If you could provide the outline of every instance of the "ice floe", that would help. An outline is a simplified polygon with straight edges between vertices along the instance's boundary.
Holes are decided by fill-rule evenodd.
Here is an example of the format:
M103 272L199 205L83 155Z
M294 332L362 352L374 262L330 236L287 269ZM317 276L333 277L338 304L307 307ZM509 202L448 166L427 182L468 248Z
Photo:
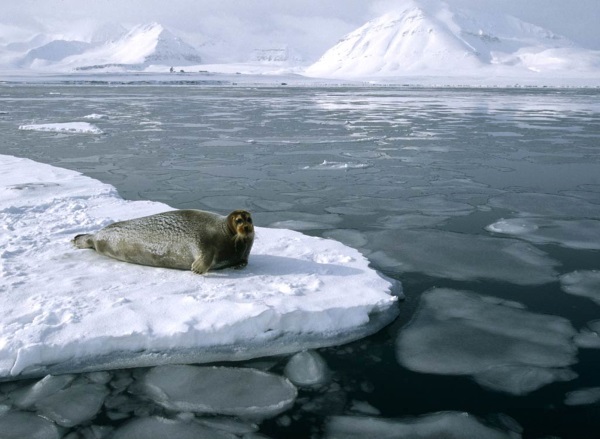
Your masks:
M520 433L512 431L504 431L487 426L468 413L458 412L441 412L414 418L402 419L390 419L371 417L359 417L339 416L331 417L326 426L325 439L380 438L414 438L427 439L446 438L475 439L516 439L521 437Z
M245 359L344 343L375 332L398 315L397 298L390 293L394 286L368 266L368 260L357 251L333 240L310 237L294 231L259 227L249 265L243 270L227 270L202 276L185 271L139 266L116 261L91 251L75 249L70 242L74 234L94 231L114 221L147 215L172 209L165 204L143 201L129 202L120 198L113 187L71 171L18 158L0 155L0 274L0 378L31 376L162 364Z
M502 219L486 227L486 230L491 232L512 235L537 244L547 244L551 243L570 248L581 249L600 249L600 221L594 220L565 220L538 218L513 218L509 219Z
M154 368L149 371L142 381L142 391L155 402L169 410L185 412L232 415L249 418L259 418L271 417L291 407L297 396L297 389L285 378L269 373L247 368L205 367L185 365L168 365Z
M136 419L117 429L111 437L113 439L163 439L167 438L188 439L232 439L236 437L224 432L220 432L190 420L169 419L157 416Z
M0 431L3 439L22 439L26 438L47 439L60 439L62 435L56 425L50 421L34 414L26 412L10 412L0 417Z
M515 239L489 237L434 230L395 230L389 231L367 233L369 247L380 249L368 254L369 258L386 267L393 267L403 272L422 272L429 275L458 280L473 280L490 279L524 285L533 285L555 281L558 274L554 268L559 264L540 250L528 244Z
M569 392L567 393L564 404L572 406L577 405L585 405L594 404L600 401L600 387L592 387Z
M565 274L560 277L560 282L562 290L566 293L588 298L600 305L600 270L582 270Z
M572 340L576 332L569 321L561 317L533 313L502 300L469 292L446 289L434 289L422 294L419 309L409 324L400 331L396 344L398 361L404 366L412 370L421 372L454 375L470 375L481 385L495 390L518 395L525 394L552 382L570 380L578 376L567 367L576 363L577 349Z
M87 122L68 122L64 123L31 124L18 126L20 130L29 131L55 132L64 133L89 134L103 134L103 131L94 125Z

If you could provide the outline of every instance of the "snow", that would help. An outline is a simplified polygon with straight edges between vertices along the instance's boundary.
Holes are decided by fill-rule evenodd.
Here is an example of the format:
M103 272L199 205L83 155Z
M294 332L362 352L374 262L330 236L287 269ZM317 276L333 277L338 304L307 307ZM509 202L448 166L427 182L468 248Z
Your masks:
M325 439L380 438L412 438L433 439L437 438L484 439L515 439L521 436L514 432L505 432L484 425L473 416L466 413L456 412L441 412L415 418L401 420L370 417L335 416L329 419L326 429Z
M523 305L469 292L446 289L433 289L423 294L418 311L409 324L400 331L396 345L398 362L412 370L421 372L454 375L471 375L479 385L495 390L516 395L526 394L552 382L573 380L578 375L567 367L575 364L577 349L572 340L576 333L570 322L561 317L533 313L522 309Z
M119 262L91 251L75 249L70 242L75 234L95 231L113 222L170 210L168 205L147 201L127 201L120 198L114 188L75 172L9 156L0 156L0 274L0 377L42 376L46 374L175 363L238 360L338 344L361 338L380 329L397 315L397 298L390 294L393 284L368 267L369 261L357 251L332 240L309 237L295 231L257 227L255 243L248 267L242 270L227 270L199 276L187 271L153 268Z
M126 30L120 23L106 23L94 32L89 29L85 38L77 30L67 29L61 35L39 34L26 41L24 34L12 28L0 29L0 42L11 41L0 45L0 69L23 74L57 72L68 74L82 72L165 73L173 66L175 72L217 73L274 76L301 75L306 77L345 80L412 83L435 85L512 85L516 83L534 85L598 85L598 71L600 67L600 51L582 48L566 38L538 26L495 11L485 12L452 7L445 3L405 0L401 5L344 36L317 60L306 60L285 41L281 44L270 41L268 46L252 49L247 42L225 41L214 35L196 36L196 48L177 36L178 30L171 31L158 22L138 24ZM187 38L193 35L183 32Z
M33 131L52 132L65 133L88 134L103 134L102 130L94 125L87 122L66 122L64 123L56 123L34 124L23 125L19 126L19 129L25 131Z
M297 395L297 390L287 379L273 374L248 368L205 367L182 365L168 365L153 368L147 373L142 382L142 392L158 404L171 411L231 415L246 418L260 418L271 417L292 407Z
M472 10L462 10L451 8L444 2L429 2L405 1L403 6L368 22L344 37L334 46L324 53L320 59L305 70L307 76L346 78L377 78L404 77L410 75L429 75L469 77L519 76L530 77L532 73L555 74L559 72L567 75L575 69L590 75L600 67L600 52L578 48L570 41L545 29L500 13L487 14Z

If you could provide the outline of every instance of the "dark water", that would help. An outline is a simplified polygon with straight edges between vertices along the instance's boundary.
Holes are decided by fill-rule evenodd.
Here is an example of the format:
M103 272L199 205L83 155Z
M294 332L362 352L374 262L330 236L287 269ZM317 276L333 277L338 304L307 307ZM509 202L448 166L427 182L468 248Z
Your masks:
M195 208L227 212L238 207L251 210L258 225L297 229L311 235L333 237L361 250L371 260L373 267L402 282L406 296L398 320L378 334L347 346L319 350L332 372L332 381L322 389L301 390L297 404L282 416L261 423L260 432L273 438L322 437L332 415L371 416L393 419L450 411L468 412L486 424L530 438L600 438L600 403L593 398L589 404L565 404L568 393L600 387L600 345L594 322L600 318L600 286L592 280L584 296L566 293L567 274L582 271L593 279L600 267L600 91L595 89L442 89L375 87L289 87L138 85L46 85L7 85L0 87L0 152L79 171L116 187L124 198L158 200L179 208ZM478 345L475 339L482 324L475 313L456 318L466 346L444 336L444 318L426 320L427 306L416 316L422 294L436 288L451 289L451 296L459 305L458 290L510 301L489 305L489 319L500 330ZM499 388L484 384L467 365L453 372L429 370L460 362L462 355L491 358L501 366L522 367L522 358L513 352L520 346L532 352L534 366L526 370L524 381L551 374L546 384L530 391L508 391L505 378ZM21 124L89 121L104 131L103 135L49 133L17 130ZM403 331L440 327L434 338L421 339L432 360L416 364L401 340ZM549 329L567 325L560 341L543 339ZM485 229L501 219L512 220L513 229ZM514 321L503 323L504 308L521 310ZM526 326L540 315L553 316L546 326ZM582 347L580 334L586 332L595 347ZM567 361L553 361L554 352L570 352ZM100 414L94 423L107 426L114 422ZM286 360L280 358L271 370L281 372ZM521 368L508 378L518 381ZM92 114L103 115L98 119L83 118Z

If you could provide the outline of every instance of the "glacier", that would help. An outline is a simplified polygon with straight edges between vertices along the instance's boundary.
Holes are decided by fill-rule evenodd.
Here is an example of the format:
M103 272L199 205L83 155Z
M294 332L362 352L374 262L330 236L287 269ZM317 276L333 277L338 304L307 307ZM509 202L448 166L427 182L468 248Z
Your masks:
M202 277L186 271L137 266L76 249L69 242L75 234L94 231L112 222L173 209L167 205L155 202L122 200L113 187L75 172L16 157L0 155L0 276L0 380L53 374L178 363L238 360L339 344L363 337L378 330L396 317L401 285L384 277L369 267L369 261L357 251L333 240L311 237L289 230L258 227L249 265L243 270L224 270Z

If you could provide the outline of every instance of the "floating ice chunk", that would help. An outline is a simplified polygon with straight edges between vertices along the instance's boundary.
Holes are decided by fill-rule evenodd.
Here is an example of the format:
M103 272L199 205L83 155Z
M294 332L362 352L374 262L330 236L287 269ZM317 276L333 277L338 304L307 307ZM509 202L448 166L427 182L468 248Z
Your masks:
M519 365L500 365L502 366L493 367L477 373L474 376L474 380L484 387L516 395L521 395L529 393L551 383L559 381L569 381L576 378L577 374L571 370Z
M326 383L329 378L330 373L326 363L322 357L315 351L303 351L291 357L286 366L284 372L286 377L297 386L306 387L318 386Z
M272 374L247 368L204 367L180 365L182 366L161 366L151 369L143 379L143 390L157 403L170 410L233 415L252 418L264 418L271 417L288 409L294 402L297 395L296 388L285 378Z
M486 227L486 231L487 230L491 232L498 233L514 235L519 235L533 232L533 231L537 230L537 226L530 221L532 220L528 219L519 218L517 219L502 219Z
M0 438L5 439L58 439L62 436L59 432L55 424L48 420L34 414L25 412L13 411L0 416Z
M55 132L66 133L89 134L103 134L102 130L95 126L87 122L71 122L67 123L59 123L37 124L23 125L19 126L19 130L32 131Z
M45 417L51 419L61 426L70 427L78 425L95 417L102 407L105 398L109 393L105 386L97 384L78 383L71 386L37 402L35 406L39 413Z
M69 375L65 374L56 376L48 375L39 381L28 387L14 392L13 396L15 405L20 408L29 408L41 400L61 390L71 383L75 379L75 375Z
M582 270L565 274L560 277L561 289L567 293L588 298L600 305L600 270Z
M226 433L217 431L192 421L176 420L171 420L159 417L148 417L134 420L117 429L111 439L163 439L167 438L188 439L232 439L235 437Z
M554 195L538 193L506 193L501 195L491 198L489 202L490 206L497 208L513 210L517 212L521 215L526 215L553 218L577 218L600 219L600 204L596 204L588 202L580 198L561 195Z
M571 338L577 333L566 319L554 316L537 314L506 305L501 301L495 303L482 296L472 293L447 289L433 289L423 294L419 308L411 322L401 330L396 342L396 352L399 363L412 370L427 373L471 375L482 385L497 390L515 394L523 394L553 381L572 379L574 375L571 371L562 369L576 362L576 348Z
M309 166L305 166L301 169L308 170L339 170L358 169L362 169L367 168L371 165L364 163L335 162L324 160L323 162L317 165Z
M556 279L557 273L554 268L558 263L539 249L518 240L480 236L433 230L396 230L367 233L370 248L380 248L380 251L369 254L369 258L383 266L391 266L404 272L422 272L430 275L460 280L490 279L524 285L532 285L550 282Z
M103 114L91 113L93 114L89 114L82 117L85 119L89 119L93 120L106 119L107 117L107 116Z
M593 404L600 401L600 387L594 387L590 388L582 389L576 391L572 391L567 394L564 403L571 406L578 405L586 405Z
M449 439L515 439L521 437L518 433L501 431L484 425L470 414L457 412L442 412L406 420L386 419L367 417L334 416L327 422L324 439L380 438L393 439L411 438L430 439L444 438Z
M537 244L544 244L553 243L565 247L579 249L600 249L600 221L594 220L562 220L535 218L515 218L511 219L504 219L485 227L490 232L512 235Z
M380 415L382 413L378 409L367 402L354 400L351 404L350 411L367 415L376 416Z

